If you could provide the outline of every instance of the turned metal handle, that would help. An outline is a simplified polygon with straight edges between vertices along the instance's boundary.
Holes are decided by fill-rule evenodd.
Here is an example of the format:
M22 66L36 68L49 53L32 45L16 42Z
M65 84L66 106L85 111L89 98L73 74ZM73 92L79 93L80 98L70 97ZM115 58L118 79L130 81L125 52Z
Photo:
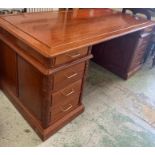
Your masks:
M68 96L69 96L75 92L73 88L69 93L65 93L64 91L61 91L62 94L67 97Z
M69 79L74 77L78 75L79 74L74 71L70 69L73 73L74 74L68 75L65 74L65 76Z
M75 58L80 56L82 54L78 53L74 53L76 54L65 54L68 56L72 58Z
M72 107L72 105L70 104L68 105L70 106L64 109L65 108L61 108L62 111L65 112L71 109Z

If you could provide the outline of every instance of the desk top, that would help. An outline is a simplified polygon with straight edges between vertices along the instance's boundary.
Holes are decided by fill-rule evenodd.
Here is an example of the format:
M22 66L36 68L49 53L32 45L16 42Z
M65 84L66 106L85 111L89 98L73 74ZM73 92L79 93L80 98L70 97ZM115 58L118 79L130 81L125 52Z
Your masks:
M67 51L94 44L114 38L120 36L140 30L144 28L155 24L155 23L144 19L136 19L133 17L108 9L78 9L80 10L62 11L47 12L35 13L27 13L16 15L9 15L0 17L0 21L1 27L21 40L27 43L27 44L35 49L41 54L46 57L51 57L56 55L61 54Z

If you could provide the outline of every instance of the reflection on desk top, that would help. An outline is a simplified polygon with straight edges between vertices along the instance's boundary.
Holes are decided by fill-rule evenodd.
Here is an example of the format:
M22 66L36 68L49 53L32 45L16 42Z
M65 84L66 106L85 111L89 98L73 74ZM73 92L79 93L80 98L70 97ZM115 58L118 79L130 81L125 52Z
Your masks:
M144 19L135 19L134 17L113 11L110 9L78 9L80 10L62 11L49 12L33 13L26 13L18 15L13 15L1 16L0 21L1 27L11 33L19 39L25 42L32 47L40 50L41 54L47 57L51 57L58 54L74 49L86 46L91 45L107 40L120 36L136 31L140 30L144 28L155 24L155 23Z

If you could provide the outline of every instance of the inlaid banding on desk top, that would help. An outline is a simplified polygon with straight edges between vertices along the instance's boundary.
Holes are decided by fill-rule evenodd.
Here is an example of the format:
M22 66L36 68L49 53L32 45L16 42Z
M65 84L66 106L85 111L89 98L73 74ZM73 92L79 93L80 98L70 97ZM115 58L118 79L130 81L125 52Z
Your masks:
M145 26L149 25L149 21L141 19L137 20L132 17L128 15L124 15L120 13L117 13L109 9L81 9L83 10L69 11L59 11L51 12L33 13L17 15L4 16L0 18L2 18L9 23L14 27L23 32L35 40L39 43L45 46L50 49L49 55L58 52L62 50L65 51L70 50L71 47L75 48L75 45L81 46L88 45L90 41L90 43L99 41L98 38L106 39L110 36L125 33L130 30L130 31L139 29Z
M75 42L79 40L98 35L102 34L106 34L109 32L114 32L118 30L124 29L132 26L136 26L137 24L141 24L141 21L134 20L134 19L129 17L129 16L124 17L119 14L113 13L111 12L97 11L97 15L91 16L91 10L85 10L90 12L84 16L84 12L82 15L82 10L78 12L76 17L73 12L68 12L67 15L63 12L53 12L26 14L22 15L10 16L3 17L3 18L16 27L21 30L28 34L37 40L50 47L53 47L58 46L62 44L66 44L71 42ZM117 21L116 19L115 21L116 17L117 15ZM96 11L95 9L94 12Z

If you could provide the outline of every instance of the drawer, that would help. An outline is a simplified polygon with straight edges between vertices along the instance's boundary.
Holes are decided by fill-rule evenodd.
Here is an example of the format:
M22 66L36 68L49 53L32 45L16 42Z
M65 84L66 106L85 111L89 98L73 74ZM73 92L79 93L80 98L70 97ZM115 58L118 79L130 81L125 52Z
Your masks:
M131 64L130 69L132 69L138 66L143 63L144 57L144 55L146 51L146 45L145 45L143 46L142 46L135 50L135 53Z
M132 70L142 64L140 61L133 61L131 65L129 70Z
M144 50L143 52L139 53L136 55L136 59L140 59L143 60L144 56L146 51Z
M78 80L80 81L75 82L72 84L66 87L65 88L58 91L52 94L52 107L60 105L63 103L68 102L70 99L78 97L80 93L81 89L82 80Z
M141 55L137 55L133 60L131 64L130 69L134 69L135 68L143 63L143 57L144 55L142 53Z
M56 91L62 88L63 88L68 85L82 78L84 73L85 67L85 62L82 62L82 63L75 65L72 66L66 69L60 71L54 74L54 77L53 90Z
M151 36L150 34L149 36L145 36L145 37L139 39L138 44L142 44L146 43L150 40Z
M142 32L139 37L141 38L139 39L146 39L151 37L152 33L152 31L150 32Z
M148 45L149 39L150 41L150 37L151 36L147 37L144 39L145 38L139 39L139 40L136 47L136 50L143 49L145 49Z
M71 85L57 92L52 94L52 98L51 115L51 122L53 122L61 118L73 110L77 107L79 106L79 102L81 89L82 80L80 80Z
M143 32L152 32L153 31L153 27L148 27L144 29Z
M62 105L56 106L58 107L53 107L51 110L51 117L50 122L52 123L57 121L62 118L66 115L73 110L75 110L79 105L79 98L76 98L71 100L67 102L66 102Z
M140 54L136 56L133 62L137 64L141 64L142 63L144 54Z
M141 50L141 51L146 49L146 48L148 45L148 40L147 42L143 42L137 46L136 50L139 50L137 51Z
M146 51L147 46L145 45L141 45L143 46L137 47L137 49L135 51L135 56L134 54L135 57L139 55L144 55L144 54Z
M55 66L56 66L70 62L71 62L75 60L83 57L87 55L88 53L88 47L84 47L86 48L83 48L71 51L67 53L60 55L55 58Z

